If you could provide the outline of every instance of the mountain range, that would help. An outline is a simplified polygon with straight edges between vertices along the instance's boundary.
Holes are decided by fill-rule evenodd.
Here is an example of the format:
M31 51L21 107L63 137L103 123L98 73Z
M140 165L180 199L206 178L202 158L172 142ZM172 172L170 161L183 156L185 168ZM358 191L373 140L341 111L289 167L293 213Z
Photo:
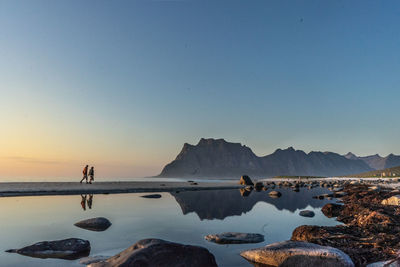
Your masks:
M366 157L358 157L351 153L344 155L331 152L314 152L306 153L301 150L296 150L292 147L283 150L278 148L273 154L260 157L254 154L252 150L248 147L239 143L234 143L228 142L223 139L206 139L202 138L197 145L192 145L185 143L181 151L178 155L175 160L165 166L158 177L210 178L236 178L244 174L250 175L251 177L262 178L280 175L301 176L342 176L375 170L383 165L386 167L395 164L400 165L400 156L396 156L391 154L387 157L383 158L377 155Z
M344 156L349 159L354 160L361 160L368 164L372 169L377 170L381 170L394 167L400 166L400 156L395 155L393 154L389 154L389 155L385 157L381 157L381 156L377 154L368 156L360 157L350 152L345 155Z

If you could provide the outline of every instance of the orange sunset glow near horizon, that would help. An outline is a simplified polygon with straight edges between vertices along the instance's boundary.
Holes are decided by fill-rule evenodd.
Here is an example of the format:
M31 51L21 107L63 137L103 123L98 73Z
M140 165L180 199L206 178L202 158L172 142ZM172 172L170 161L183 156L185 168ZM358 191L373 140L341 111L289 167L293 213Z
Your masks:
M158 175L166 164L174 160L184 143L197 144L200 138L219 138L249 146L259 156L270 154L279 148L293 147L305 151L332 151L343 155L350 151L360 156L400 154L400 126L398 118L400 43L398 31L398 9L376 2L345 3L337 0L305 4L301 2L258 1L242 4L226 1L123 1L117 4L106 1L0 1L0 165L0 180L79 178L84 164L95 165L96 177L112 179Z

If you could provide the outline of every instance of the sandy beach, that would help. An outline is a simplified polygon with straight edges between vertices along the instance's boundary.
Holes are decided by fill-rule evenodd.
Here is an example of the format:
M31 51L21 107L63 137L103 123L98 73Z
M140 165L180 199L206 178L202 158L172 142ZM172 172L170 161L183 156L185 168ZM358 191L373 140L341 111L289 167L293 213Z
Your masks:
M195 183L185 182L98 182L91 184L82 184L75 182L14 182L0 183L0 197L15 196L55 195L68 195L91 194L105 194L128 193L153 192L189 191L194 190L233 189L243 187L235 181L227 181L225 182L199 182Z

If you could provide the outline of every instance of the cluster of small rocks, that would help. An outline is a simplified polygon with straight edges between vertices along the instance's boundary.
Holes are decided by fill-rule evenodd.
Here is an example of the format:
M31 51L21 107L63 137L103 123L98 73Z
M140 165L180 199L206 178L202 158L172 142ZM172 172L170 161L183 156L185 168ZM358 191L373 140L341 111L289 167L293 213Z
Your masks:
M362 185L367 185L369 191L381 191L381 184L389 185L391 184L400 182L400 178L384 179L356 179L352 180L334 179L318 180L310 178L310 179L305 178L299 179L291 179L276 181L253 182L249 176L245 175L241 177L239 184L246 185L241 191L242 196L248 196L252 190L263 191L274 190L269 192L270 197L276 198L281 196L281 192L275 191L275 189L284 188L291 188L295 192L299 192L301 188L311 189L319 187L329 189L333 193L318 195L312 197L318 199L326 199L330 200L334 198L343 198L347 193L343 191L344 187L351 185L353 186Z

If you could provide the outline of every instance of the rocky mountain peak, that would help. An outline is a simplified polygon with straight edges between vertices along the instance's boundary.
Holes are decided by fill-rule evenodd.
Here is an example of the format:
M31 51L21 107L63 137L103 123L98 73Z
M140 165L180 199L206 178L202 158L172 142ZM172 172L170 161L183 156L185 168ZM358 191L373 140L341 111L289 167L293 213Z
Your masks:
M263 157L259 157L254 154L251 149L239 143L234 143L228 142L223 139L201 138L197 145L192 145L185 143L181 152L175 160L165 166L159 176L162 177L192 177L233 178L239 177L245 174L255 177L268 177L278 175L299 175L322 176L337 176L364 172L372 170L363 160L351 160L345 157L335 153L311 152L307 154L301 150L296 150L292 147L283 150L279 148L272 154Z
M343 156L347 158L348 159L350 159L355 160L359 158L354 154L355 153L350 152L349 152Z

